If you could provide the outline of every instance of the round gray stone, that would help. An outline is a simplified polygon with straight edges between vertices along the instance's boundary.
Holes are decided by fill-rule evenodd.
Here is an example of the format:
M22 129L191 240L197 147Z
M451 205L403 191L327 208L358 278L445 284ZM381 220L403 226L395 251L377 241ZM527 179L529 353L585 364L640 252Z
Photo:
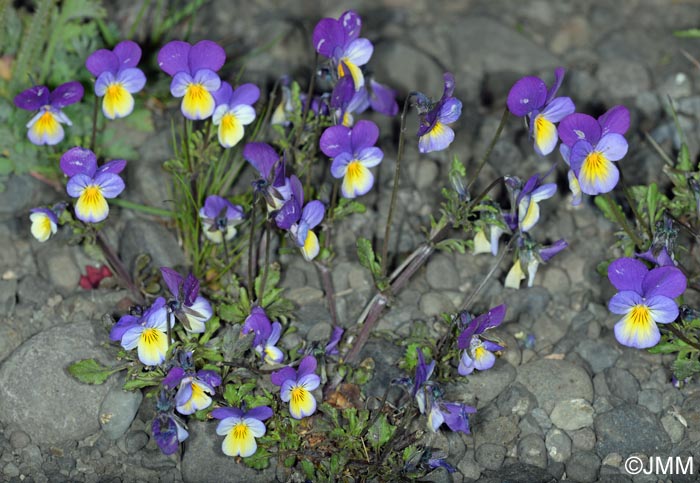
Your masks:
M562 360L543 359L518 366L516 380L528 389L537 399L540 407L549 413L559 401L581 398L591 402L593 398L593 388L591 380L587 372L580 367L570 362Z
M610 453L615 452L619 453L625 457L633 453L641 453L651 455L659 455L669 446L669 438L661 425L654 415L645 408L637 405L623 404L595 417L594 423L597 439L596 452L603 457Z
M502 466L506 453L506 448L502 445L490 443L484 443L476 449L476 461L483 467L490 470L497 470Z
M128 221L122 232L119 244L120 254L128 270L132 270L137 256L144 253L150 254L153 267L168 267L172 268L184 265L185 261L183 253L173 233L162 225L141 219L133 219Z
M133 391L125 391L121 389L123 378L119 378L119 383L110 389L103 401L100 409L99 420L103 431L108 439L115 440L125 434L135 417L143 398L141 390Z
M577 452L567 461L566 466L567 477L572 480L584 483L592 482L596 481L600 467L600 459L594 452Z
M148 434L144 431L139 430L137 431L131 431L126 434L125 441L125 446L126 452L130 454L134 454L140 450L145 447L149 440Z
M572 400L559 401L554 407L550 416L553 424L562 429L567 430L575 430L592 425L594 412L593 408L589 402L584 399L570 399Z
M457 270L453 259L445 255L439 254L431 259L428 263L426 269L426 277L428 282L433 289L439 290L443 289L454 290L459 286L460 281L459 274Z
M553 427L547 434L545 439L545 443L550 459L556 462L562 463L569 459L572 453L572 442L568 435L561 430Z
M518 443L518 458L520 462L536 466L542 468L546 468L547 464L547 452L545 443L540 436L534 434L530 434L522 438Z
M625 402L633 404L637 402L640 389L640 385L636 378L627 370L614 367L606 370L605 373L605 378L611 393L615 396L625 401Z
M103 385L90 385L79 383L67 373L66 368L69 364L81 359L96 358L106 365L110 359L105 350L98 345L104 341L96 335L92 323L80 322L55 327L38 334L27 341L0 365L0 378L3 382L3 395L0 399L0 421L6 424L10 422L20 427L38 444L60 444L65 441L81 439L100 430L98 419L100 403L114 384L111 380Z
M15 430L10 436L10 443L14 449L21 449L27 446L32 441L28 434L20 430Z
M445 396L447 400L462 400L465 394L471 394L477 399L477 408L481 408L497 397L515 380L516 374L515 368L502 359L498 359L493 367L486 371L474 373L465 378L459 378L456 382L448 384L445 388Z
M536 397L519 383L514 383L507 389L498 396L496 403L502 416L507 416L513 414L523 416L536 407L537 403Z

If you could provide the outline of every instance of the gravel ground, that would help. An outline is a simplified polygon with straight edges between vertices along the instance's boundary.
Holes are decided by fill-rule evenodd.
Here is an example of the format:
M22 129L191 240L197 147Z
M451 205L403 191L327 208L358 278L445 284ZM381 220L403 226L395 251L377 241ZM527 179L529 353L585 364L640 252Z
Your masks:
M377 45L371 64L380 80L405 92L418 88L433 97L442 93L441 72L451 69L457 80L456 95L465 103L452 151L473 167L497 126L509 87L521 75L540 75L549 81L556 66L566 66L568 75L560 92L572 97L580 111L596 114L623 102L631 110L630 152L622 163L631 184L657 179L662 163L643 138L647 132L668 149L674 147L673 123L664 106L667 94L676 100L692 154L700 149L700 72L682 53L682 49L700 57L700 40L674 38L672 31L700 26L700 10L694 0L649 0L570 2L527 0L515 2L480 0L445 1L359 0L336 6L334 2L210 1L198 15L193 37L221 41L238 56L270 39L270 32L283 33L281 43L252 59L244 76L246 81L267 82L284 73L305 74L312 59L308 37L317 19L355 8L364 18L363 34ZM594 271L613 239L612 227L588 202L574 209L563 183L559 195L543 203L538 234L569 241L570 247L539 272L532 289L516 291L502 288L507 267L503 265L477 302L481 308L507 302L507 320L497 331L509 348L493 369L450 384L446 392L478 407L470 435L437 433L427 442L448 452L456 473L434 470L427 481L446 482L556 481L611 482L697 481L695 476L626 475L622 464L630 456L647 457L700 455L700 393L694 381L679 390L670 384L669 358L619 346L611 330L617 319L605 309L613 288ZM43 245L29 237L28 209L55 197L31 178L15 178L0 196L0 382L0 480L13 482L182 481L286 481L289 475L271 469L259 474L220 454L213 425L193 423L183 459L162 456L150 436L151 402L143 403L140 395L122 393L117 378L102 386L84 386L70 379L63 368L73 360L94 356L108 363L111 357L103 314L114 310L126 294L110 288L87 292L77 287L88 258L60 236ZM432 328L439 312L454 310L494 263L490 256L436 254L408 286L379 325L380 332L399 340L417 323ZM387 211L397 125L379 118L386 158L379 173L379 189L362 200L370 206L366 217L349 218L338 232L339 265L347 267L334 275L340 317L349 327L371 293L370 276L357 265L353 254L355 237L379 232ZM399 194L397 251L408 252L422 240L421 228L439 201L439 189L449 170L447 153L421 157L410 147ZM108 232L125 260L132 260L145 246L158 265L183 263L174 234L163 226L114 209ZM298 258L282 258L289 298L297 302L301 335L322 341L331 329L315 270ZM162 134L141 140L141 160L130 164L126 198L161 205L168 196L159 166L168 156L168 138ZM536 157L519 122L510 120L482 178L503 174L526 176L547 170L552 160ZM369 341L363 356L374 358L379 369L365 391L378 391L401 372L395 364L402 350L383 338ZM139 9L126 7L111 12L115 21L128 26ZM535 345L526 348L515 335L534 334Z

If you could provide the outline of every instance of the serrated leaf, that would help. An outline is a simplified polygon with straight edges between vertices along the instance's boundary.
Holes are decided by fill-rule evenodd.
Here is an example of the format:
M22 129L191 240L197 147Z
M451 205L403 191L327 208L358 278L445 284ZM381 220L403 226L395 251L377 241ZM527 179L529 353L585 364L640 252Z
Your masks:
M655 346L648 349L649 353L656 354L668 354L678 352L683 349L679 346L678 342L682 342L683 341L674 341L670 342L659 343ZM683 343L683 348L687 346Z
M125 382L122 388L126 391L129 391L142 388L159 385L160 380L150 379L142 379L138 378L136 379L130 379Z
M248 315L243 313L238 304L223 304L219 306L219 315L220 319L229 322L239 322L244 319Z
M240 406L240 401L238 395L238 390L235 384L227 384L224 389L223 396L225 400L229 406Z
M685 359L677 359L673 364L673 371L676 378L681 381L691 376L700 372L700 364L697 360Z
M359 260L361 265L369 270L373 275L375 279L381 276L381 260L376 256L371 243L368 239L361 237L357 241L357 251Z
M270 452L263 448L259 447L255 454L249 457L243 458L243 462L249 467L254 469L261 470L266 468L269 466Z
M376 451L389 441L393 435L396 429L396 427L390 424L385 414L381 414L369 430L367 434Z
M114 373L123 369L121 368L112 368L104 366L94 359L84 359L70 364L67 369L71 376L83 383L97 385L102 384Z

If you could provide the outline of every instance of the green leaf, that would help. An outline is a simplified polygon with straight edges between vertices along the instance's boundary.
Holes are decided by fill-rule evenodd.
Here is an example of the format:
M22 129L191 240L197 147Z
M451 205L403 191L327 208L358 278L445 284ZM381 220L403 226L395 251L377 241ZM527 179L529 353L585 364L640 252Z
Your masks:
M337 206L334 210L333 216L336 221L348 216L352 214L361 214L366 212L366 208L365 205L355 200L350 199L346 198L341 198Z
M206 326L206 330L199 339L199 344L202 345L206 344L211 338L214 333L222 326L218 317L214 316L207 322Z
M436 249L450 253L457 251L462 254L466 253L465 252L466 242L465 240L455 239L447 239L443 240L435 245Z
M286 457L284 460L284 466L288 468L292 467L295 464L296 460L296 456L294 455L293 455Z
M249 457L243 458L243 462L249 467L254 469L261 470L266 468L269 466L270 452L263 448L259 447L255 454Z
M681 381L691 376L700 372L700 364L697 360L691 359L677 359L673 364L673 371L676 378Z
M656 211L659 198L658 188L656 183L651 183L648 188L647 193L647 208L649 216L649 223L653 228L656 215Z
M94 359L85 359L73 363L68 366L68 372L77 380L83 383L96 385L103 384L110 375L123 369L123 367L117 368L111 368L102 365Z
M238 396L238 391L236 385L232 384L226 384L224 391L223 396L225 400L229 406L238 406L240 403Z
M137 389L158 385L160 382L159 380L145 379L131 379L124 382L123 389L126 391L131 391Z
M606 197L600 196L595 196L594 201L595 205L600 209L603 214L605 218L617 225L618 221L614 211L615 207L611 205ZM619 206L616 206L618 210L622 210Z
M369 430L367 434L375 449L376 452L391 439L396 429L396 427L390 424L385 414L381 414Z
M375 254L370 241L366 238L360 237L357 241L357 248L359 260L361 265L369 270L373 275L376 278L380 277L381 273L381 266L379 258Z
M238 304L223 304L219 306L219 315L220 319L229 322L239 322L244 319L247 315L242 312Z
M681 145L681 148L678 155L677 164L677 169L688 172L692 170L692 164L689 149L686 143L684 141Z
M315 479L315 469L314 465L311 461L307 460L301 460L301 463L302 469L309 480L314 481Z
M700 38L700 28L690 28L692 29L678 30L677 30L673 32L674 36L681 38Z

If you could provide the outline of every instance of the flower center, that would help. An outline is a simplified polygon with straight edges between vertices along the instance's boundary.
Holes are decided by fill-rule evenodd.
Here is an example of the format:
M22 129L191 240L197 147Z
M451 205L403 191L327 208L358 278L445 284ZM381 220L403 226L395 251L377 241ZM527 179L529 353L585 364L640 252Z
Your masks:
M608 170L608 160L603 154L597 151L589 153L583 163L581 171L583 175L588 179L604 178L607 174Z
M306 389L300 386L295 386L291 391L291 399L292 403L297 404L302 404L306 400L308 392Z
M105 95L109 99L116 104L122 103L123 99L123 95L125 91L121 84L117 83L113 83L108 86Z
M190 83L187 88L186 96L188 97L190 102L197 103L204 102L209 94L205 87L199 83Z
M352 160L347 166L347 175L350 179L355 180L361 176L363 171L363 165L357 160Z
M90 206L97 205L101 200L103 198L100 187L96 185L88 185L84 190L81 196L83 197L85 203Z
M145 328L142 334L143 341L147 344L153 344L157 342L160 334L158 330L154 328ZM193 386L193 394L194 392L194 384Z
M635 328L640 329L646 327L651 321L651 312L647 305L638 304L633 307L629 314L629 321Z
M237 440L241 440L248 439L250 430L247 424L243 422L239 422L232 428L233 438Z

